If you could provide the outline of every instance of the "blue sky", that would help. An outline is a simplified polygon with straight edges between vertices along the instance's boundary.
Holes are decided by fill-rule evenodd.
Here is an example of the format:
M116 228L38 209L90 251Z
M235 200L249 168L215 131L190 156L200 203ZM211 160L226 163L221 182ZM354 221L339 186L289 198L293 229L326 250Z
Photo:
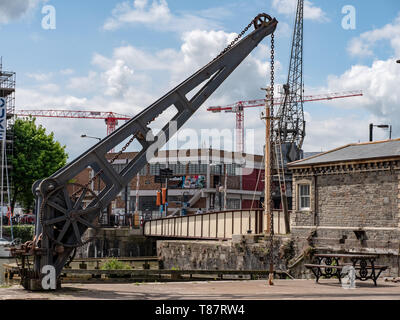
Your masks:
M56 109L112 111L134 115L209 61L232 37L232 33L238 33L261 11L278 18L279 26L276 35L277 83L282 84L286 80L289 59L295 0L192 1L174 0L99 1L23 0L8 1L0 0L0 31L2 42L0 51L5 69L17 71L17 109ZM397 89L400 78L400 66L394 62L400 58L400 2L396 0L373 1L369 0L306 0L304 27L304 79L307 94L362 89L365 97L325 103L307 103L305 107L308 134L304 146L305 151L327 150L348 143L368 140L368 123L389 123L393 125L393 137L400 136L399 108L400 94ZM205 110L208 105L233 103L238 100L263 98L263 93L259 88L269 83L269 38L267 38L185 126L199 130L206 128L234 128L234 114L208 114ZM104 137L106 132L104 122L97 120L38 119L38 123L45 125L67 149L72 159L91 146L95 141L80 138L81 134ZM56 9L56 30L42 29L42 7L50 4ZM342 7L352 4L356 11L356 30L345 30L342 26ZM245 128L255 130L257 136L263 132L263 124L259 119L259 110L248 110L245 117ZM388 133L378 128L375 132L376 139L387 139ZM263 145L256 142L255 152L260 153Z

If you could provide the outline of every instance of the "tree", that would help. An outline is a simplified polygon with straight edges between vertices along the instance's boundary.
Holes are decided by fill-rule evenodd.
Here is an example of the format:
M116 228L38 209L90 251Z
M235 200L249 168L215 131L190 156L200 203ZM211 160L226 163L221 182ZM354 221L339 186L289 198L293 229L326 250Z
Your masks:
M29 212L33 208L34 198L32 191L32 184L36 181L50 176L59 169L65 166L68 156L65 150L65 146L61 146L60 143L54 140L54 133L46 134L46 129L41 126L37 126L35 122L36 118L30 118L26 119L17 119L12 128L14 136L14 153L10 158L12 166L11 174L14 188L12 193L11 206L12 213L17 202L23 206L25 212Z

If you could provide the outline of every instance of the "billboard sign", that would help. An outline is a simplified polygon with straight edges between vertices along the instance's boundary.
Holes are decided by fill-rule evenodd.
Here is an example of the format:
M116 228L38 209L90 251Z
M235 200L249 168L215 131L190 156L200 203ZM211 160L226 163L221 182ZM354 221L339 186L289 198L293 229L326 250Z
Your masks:
M2 140L4 141L6 137L6 120L7 112L6 103L6 99L4 98L0 98L0 140Z

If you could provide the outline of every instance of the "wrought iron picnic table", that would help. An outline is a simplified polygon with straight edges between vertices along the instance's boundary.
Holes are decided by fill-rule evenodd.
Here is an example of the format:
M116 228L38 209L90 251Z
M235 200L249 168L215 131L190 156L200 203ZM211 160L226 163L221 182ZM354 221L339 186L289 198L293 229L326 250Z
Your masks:
M389 267L381 265L376 265L375 262L379 255L367 254L338 254L332 253L330 254L315 254L314 256L318 263L310 264L304 264L307 268L311 269L316 278L317 283L320 277L331 278L335 276L341 281L342 276L341 271L346 266L353 266L358 273L356 273L356 279L363 281L372 280L377 287L377 280L382 272ZM351 261L351 263L343 263L341 261L347 259Z

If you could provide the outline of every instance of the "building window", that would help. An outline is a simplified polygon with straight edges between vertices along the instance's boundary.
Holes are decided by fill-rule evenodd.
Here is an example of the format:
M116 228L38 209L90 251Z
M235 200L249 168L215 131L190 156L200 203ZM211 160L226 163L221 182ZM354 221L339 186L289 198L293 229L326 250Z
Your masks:
M299 209L302 210L310 210L310 185L308 184L300 184L299 187Z
M221 164L212 164L211 167L211 174L221 175L223 170L222 169L223 165Z
M207 164L203 164L194 162L190 163L189 162L188 170L188 174L195 175L207 174Z
M154 163L156 164L150 164L150 175L151 175L155 176L160 175L160 169L165 169L166 167L166 165L164 164Z
M170 169L172 170L174 175L185 175L186 173L186 164L183 164L178 162L178 163L171 164L170 162L169 166L169 170Z
M200 171L199 164L197 163L189 163L188 172L190 174L199 174L199 169Z
M200 164L199 167L199 174L205 174L203 175L207 174L207 169L208 165L206 164Z
M241 200L239 199L227 199L227 209L241 209Z
M240 165L239 165L235 163L233 164L227 164L226 167L226 171L229 177L230 176L237 176L237 172L236 169L240 169Z

